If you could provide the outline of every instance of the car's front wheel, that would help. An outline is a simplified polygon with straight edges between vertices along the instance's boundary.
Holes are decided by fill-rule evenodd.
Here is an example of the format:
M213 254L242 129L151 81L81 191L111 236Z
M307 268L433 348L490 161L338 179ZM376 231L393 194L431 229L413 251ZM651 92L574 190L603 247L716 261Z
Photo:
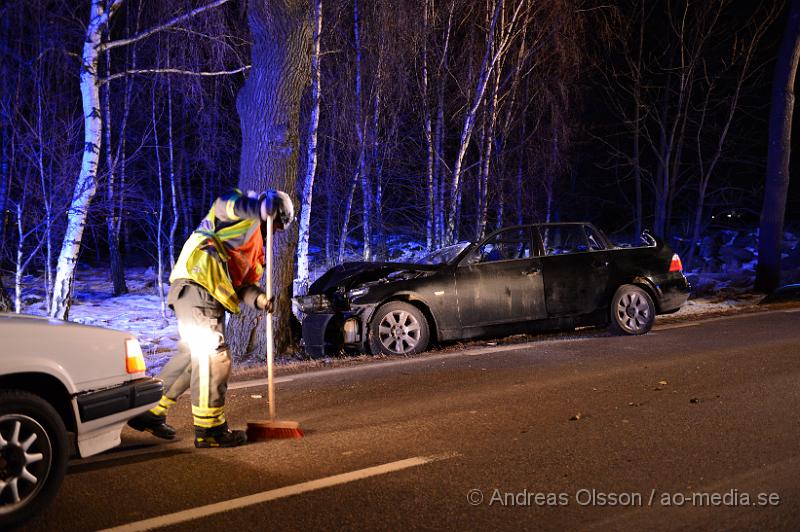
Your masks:
M20 523L43 510L56 494L65 474L68 456L68 440L63 420L50 404L38 396L26 392L5 390L0 392L0 528Z
M612 300L610 321L612 331L619 334L640 335L647 333L652 327L656 316L655 306L651 297L645 290L637 286L628 284L618 288Z
M427 349L430 338L430 331L428 322L423 313L416 307L408 303L400 301L392 301L383 305L376 310L370 325L370 346L372 354L399 355L410 355L422 352Z

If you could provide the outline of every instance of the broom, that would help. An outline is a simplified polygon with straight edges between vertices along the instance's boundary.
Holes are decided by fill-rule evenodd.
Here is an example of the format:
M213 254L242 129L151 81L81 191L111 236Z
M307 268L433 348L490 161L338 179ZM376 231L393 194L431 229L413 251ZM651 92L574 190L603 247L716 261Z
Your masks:
M248 422L246 434L248 441L264 441L270 439L293 438L302 438L304 434L297 421L276 421L276 414L273 367L274 359L272 312L268 311L266 315L267 368L268 372L268 395L269 419L264 421ZM268 300L272 300L272 247L273 217L268 215L266 223L265 249L266 255L266 293Z

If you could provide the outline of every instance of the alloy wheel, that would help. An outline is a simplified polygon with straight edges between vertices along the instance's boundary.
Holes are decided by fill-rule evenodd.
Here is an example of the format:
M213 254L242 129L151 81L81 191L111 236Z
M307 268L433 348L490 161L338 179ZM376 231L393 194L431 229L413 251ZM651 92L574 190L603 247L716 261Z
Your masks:
M646 329L652 318L652 311L647 301L638 292L630 290L626 292L619 298L616 310L617 319L621 327L634 334Z
M384 347L390 351L397 354L405 354L409 353L416 347L420 340L420 324L416 317L409 313L403 310L392 310L385 315L381 321L379 327L379 338Z
M46 431L36 419L20 414L10 414L0 417L0 514L7 514L17 510L35 498L44 486L49 472L53 456L53 449Z

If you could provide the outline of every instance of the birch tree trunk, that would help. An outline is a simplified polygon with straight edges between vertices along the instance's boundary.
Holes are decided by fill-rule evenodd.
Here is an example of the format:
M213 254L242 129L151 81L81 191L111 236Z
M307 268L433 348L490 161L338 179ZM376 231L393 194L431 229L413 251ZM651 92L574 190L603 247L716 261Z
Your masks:
M385 260L387 255L387 247L383 216L383 165L382 158L380 154L380 130L379 125L381 104L382 100L381 95L381 83L380 62L376 76L376 85L373 103L373 122L372 133L373 137L372 148L372 160L371 165L374 171L375 189L374 206L375 230L377 237L377 250L374 250L373 255L380 261ZM386 138L383 142L387 142Z
M453 15L455 7L455 0L451 0L445 34L442 56L437 67L437 114L435 130L435 149L434 172L435 186L437 195L435 216L436 224L436 248L443 246L446 242L445 203L446 199L447 179L445 163L444 140L446 128L444 109L444 95L446 88L446 76L444 72L449 63L450 42L453 25Z
M179 214L177 200L177 194L176 175L174 159L173 109L172 100L171 78L167 75L167 95L168 117L168 150L169 172L171 200L172 216L169 233L169 240L168 245L170 264L170 270L174 267L176 258L175 249L175 235L177 230L179 219Z
M0 253L4 249L6 241L6 235L8 214L7 209L10 178L10 169L8 153L8 147L11 143L8 139L9 135L9 128L3 127L0 133L2 136L2 152L0 155ZM0 293L0 298L2 298L2 293Z
M432 251L435 242L436 190L434 179L434 148L432 130L432 124L429 97L428 50L427 44L428 38L428 32L429 0L425 0L423 10L423 31L422 70L423 126L427 152L426 167L426 178L428 193L428 202L426 214L426 251Z
M357 174L359 175L362 192L362 198L363 210L362 214L363 248L363 261L372 261L371 239L372 235L371 227L372 211L372 191L366 169L366 124L362 104L362 75L361 71L362 57L362 51L360 35L359 0L354 0L354 31L355 61L355 91L356 113L356 132L359 145L358 165Z
M312 106L308 132L306 174L304 183L298 230L297 273L294 283L294 295L303 295L307 293L309 282L309 267L308 254L310 227L310 221L314 184L317 164L318 136L318 129L320 114L321 86L320 51L320 41L323 21L322 0L314 0L314 25L312 43L311 73L312 85L311 106Z
M333 178L334 158L334 136L332 130L331 135L327 140L326 175L324 180L325 188L324 187L326 201L325 228L326 233L325 242L326 267L331 267L335 262L334 242L333 229L334 225L333 220L333 201L334 187L330 184ZM336 111L336 103L334 100L332 108L332 116L337 116ZM331 128L333 129L333 122Z
M98 81L98 61L100 50L102 31L108 20L109 13L105 11L102 0L91 0L89 22L82 51L80 73L80 87L84 120L84 147L80 172L74 188L70 206L67 212L67 225L59 257L49 316L60 319L67 319L69 314L74 276L90 202L96 193L96 177L101 146L102 125Z
M769 142L766 180L759 235L759 252L755 286L759 291L771 292L780 285L781 248L785 210L790 178L789 170L792 134L792 119L795 101L794 88L800 53L800 0L792 0L789 16L780 47L774 73L769 124Z
M244 189L262 190L269 189L285 190L296 203L297 166L299 147L299 118L301 97L310 77L311 41L312 34L309 5L306 0L251 0L247 5L247 15L253 41L251 54L252 64L248 77L237 98L237 108L242 128L242 147L239 184ZM296 245L296 230L294 224L289 231L276 234L273 282L276 288L275 341L277 353L285 352L291 341L289 322L291 311L291 295ZM228 325L228 339L235 354L265 353L265 328L262 314L245 309L243 313L232 317Z
M636 67L633 72L634 80L633 95L634 115L633 150L633 166L635 197L635 234L637 238L642 234L643 226L642 181L640 143L641 127L641 113L642 101L641 92L642 76L641 72L642 68L642 56L644 41L645 9L645 4L642 0L639 28L639 37L637 53Z
M452 181L450 187L451 204L460 207L461 179L462 177L464 157L468 148L475 123L475 115L483 100L490 77L501 58L506 53L514 33L514 28L525 0L520 0L513 12L510 21L501 28L501 34L495 49L494 43L495 34L505 0L499 0L495 8L486 42L486 49L471 104L466 113L462 130L459 147L454 166ZM456 231L456 216L460 208L451 208L448 215L446 242L452 244Z
M348 194L345 203L345 209L341 231L337 256L337 263L342 264L344 261L347 242L349 222L352 210L352 206L355 190L358 184L359 172L354 173L354 174L350 184Z
M105 151L106 165L108 174L106 190L106 208L107 212L106 227L110 264L110 271L112 283L112 293L115 297L129 292L125 281L124 267L119 246L119 234L116 227L119 223L116 211L116 198L118 185L116 181L116 159L112 156L111 129L111 112L110 108L111 90L111 83L106 83L105 87L103 104L105 128L105 140L106 144ZM122 143L122 139L129 106L129 83L126 79L126 86L124 100L123 118L120 129L118 142ZM107 50L105 56L106 76L110 75L110 51Z
M483 160L480 169L480 179L483 194L481 198L480 222L479 224L480 228L478 238L480 240L485 236L488 217L488 195L490 165L494 143L497 118L497 112L498 96L500 80L500 69L496 68L492 77L492 83L491 94L488 102L486 132L485 137L485 146L483 150ZM499 208L502 208L502 195L500 195L498 203Z
M45 297L47 300L47 310L49 310L52 282L52 228L53 220L51 191L44 167L44 145L42 108L41 95L41 88L37 88L37 138L38 142L37 157L37 165L39 173L42 196L42 202L44 209L45 240L44 279Z
M157 211L156 246L157 261L156 276L156 287L160 303L160 309L162 317L166 318L167 312L164 284L164 261L163 238L164 198L164 190L162 166L160 155L160 148L158 132L158 119L156 113L156 83L154 82L152 91L151 104L152 121L156 167L156 175L158 183L159 197Z

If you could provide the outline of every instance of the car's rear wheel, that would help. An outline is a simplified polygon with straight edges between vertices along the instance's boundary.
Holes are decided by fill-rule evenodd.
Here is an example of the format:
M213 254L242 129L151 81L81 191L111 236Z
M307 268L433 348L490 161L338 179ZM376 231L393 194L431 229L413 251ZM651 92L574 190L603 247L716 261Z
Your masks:
M416 307L408 303L400 301L393 301L383 305L377 309L370 325L370 349L373 354L398 355L410 355L422 352L427 349L430 338L429 324L423 313Z
M610 321L612 331L618 334L637 335L645 334L652 328L655 318L655 306L651 297L645 290L637 286L628 284L618 288L612 300Z
M38 396L23 391L0 391L0 528L20 523L43 510L55 496L65 474L68 456L68 440L63 420L50 404Z

